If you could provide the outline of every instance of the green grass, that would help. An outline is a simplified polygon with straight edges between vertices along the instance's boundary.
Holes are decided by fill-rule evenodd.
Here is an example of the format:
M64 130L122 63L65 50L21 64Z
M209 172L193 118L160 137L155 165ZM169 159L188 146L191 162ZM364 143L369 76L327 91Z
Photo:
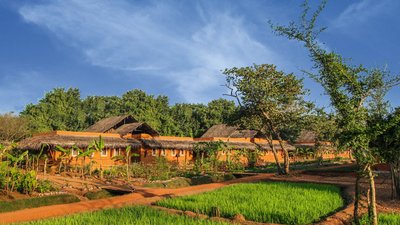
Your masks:
M116 224L121 225L135 224L140 225L154 225L159 224L182 225L229 225L225 223L208 220L197 219L185 216L181 216L170 214L166 212L144 206L139 206L135 207L126 207L118 209L112 209L80 214L58 218L39 221L35 221L22 224L27 225L78 225L82 224L89 225L112 225Z
M390 213L388 214L379 214L378 217L378 223L381 225L399 225L400 223L400 214ZM368 219L365 215L361 220L361 224L368 224Z
M211 215L212 207L218 207L222 217L231 218L235 215L240 213L248 220L270 223L295 224L308 224L317 221L331 213L343 207L344 203L340 193L340 188L330 185L299 183L277 182L272 182L268 183L238 184L225 187L212 192L205 193L197 195L166 199L156 202L159 206L181 210L198 211L203 214Z
M29 208L34 208L42 206L71 203L80 201L76 196L64 194L63 195L59 195L40 197L24 199L17 200L11 201L4 201L0 202L0 212L7 212L19 210Z

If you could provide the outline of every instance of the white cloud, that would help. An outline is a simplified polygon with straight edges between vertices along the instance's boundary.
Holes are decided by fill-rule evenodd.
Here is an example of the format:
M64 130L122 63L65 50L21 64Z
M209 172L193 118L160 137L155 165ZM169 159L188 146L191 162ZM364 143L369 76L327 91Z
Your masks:
M147 74L166 77L176 85L176 89L188 101L192 102L207 101L216 96L209 95L221 89L220 84L224 83L220 71L227 67L248 65L265 62L274 63L280 60L277 54L264 45L255 40L246 29L246 21L225 11L204 12L199 6L193 11L194 15L182 15L189 12L182 12L171 5L161 2L138 6L123 0L108 1L90 0L85 1L77 0L66 1L56 0L40 5L25 5L20 9L20 13L25 20L46 28L63 41L79 49L90 64L103 67L126 71L133 76Z
M351 26L355 24L363 23L383 13L386 13L395 7L392 6L397 3L396 1L390 0L382 0L378 1L374 0L361 0L356 3L350 4L339 16L333 23L333 26L337 28L342 28Z

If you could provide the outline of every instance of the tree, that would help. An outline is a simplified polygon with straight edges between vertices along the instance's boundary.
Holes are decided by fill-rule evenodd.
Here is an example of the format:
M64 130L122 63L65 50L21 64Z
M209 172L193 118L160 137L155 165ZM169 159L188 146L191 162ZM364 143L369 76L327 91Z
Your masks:
M63 88L56 88L46 94L44 98L40 100L38 104L28 104L21 113L21 116L29 120L29 126L32 132L43 132L55 130L66 130L77 131L85 128L85 115L82 108L79 89L71 89L66 90Z
M283 141L282 134L282 130L288 129L300 123L303 117L308 111L311 104L302 99L307 92L303 89L302 79L298 79L292 74L286 74L281 71L277 71L274 65L263 64L250 67L226 69L224 72L227 81L226 85L231 91L230 96L235 97L240 105L242 112L246 112L247 121L253 124L257 123L265 134L267 140L273 151L279 174L289 174L290 170L289 152ZM284 167L282 171L273 142L275 138L278 140L284 156Z
M92 125L102 119L113 116L117 116L121 114L121 107L122 103L121 99L117 96L88 96L82 101L82 105L85 116L85 127L88 127Z
M24 118L19 117L14 115L11 113L8 113L0 115L0 141L10 142L14 141L18 141L26 137L30 133L28 127L28 121Z
M383 87L388 88L392 87L399 78L388 78L381 70L369 70L361 66L355 66L351 65L338 54L334 52L329 52L321 46L317 36L326 29L316 27L316 20L326 5L326 1L323 1L314 13L310 13L310 8L306 0L303 6L304 10L299 23L292 22L287 26L277 26L271 23L271 27L277 34L302 43L309 52L315 68L318 72L317 74L307 73L322 85L338 115L338 125L341 129L339 140L339 145L343 148L351 148L356 159L359 170L356 181L354 217L356 223L359 224L359 217L358 212L359 208L360 190L359 180L364 173L368 177L370 189L370 193L368 197L370 198L369 211L370 218L373 224L377 224L374 176L371 169L372 165L376 162L376 153L373 149L369 148L371 139L374 135L374 131L368 125L368 111L365 105L366 101L377 88Z

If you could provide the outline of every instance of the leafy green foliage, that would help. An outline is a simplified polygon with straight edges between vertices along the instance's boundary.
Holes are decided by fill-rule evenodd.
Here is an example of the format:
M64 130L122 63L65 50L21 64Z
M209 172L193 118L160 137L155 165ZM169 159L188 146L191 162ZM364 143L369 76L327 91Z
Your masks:
M63 195L48 196L24 199L19 200L9 201L0 202L0 212L7 212L19 210L29 208L33 208L50 205L63 204L77 202L81 201L76 197L76 196L63 194Z
M80 93L78 89L71 89L66 90L63 88L56 88L46 94L44 98L40 100L38 104L30 104L21 112L21 116L29 120L29 127L34 132L43 132L55 130L68 130L77 131L85 128L85 114L82 108L82 102L80 98Z
M197 137L203 134L207 129L213 125L223 123L230 123L232 117L236 111L236 107L233 101L222 99L213 100L206 105L202 104L176 104L170 107L168 97L163 95L157 96L146 94L143 90L135 89L124 93L121 97L117 96L89 96L81 101L80 97L80 93L78 89L69 89L57 88L46 94L44 98L40 100L38 104L30 104L22 111L20 121L25 119L29 121L29 127L32 132L41 132L55 130L68 130L77 131L82 130L102 119L113 116L128 114L132 115L139 121L148 123L152 127L163 135L169 135ZM10 136L12 132L6 132ZM0 139L1 137L1 128L0 130Z
M378 220L379 224L384 225L396 225L400 224L400 214L390 213L386 213L388 214L379 214L378 216ZM365 216L360 220L361 224L366 224L370 223L369 218Z
M197 195L160 200L156 205L183 210L198 211L205 214L210 215L213 207L218 207L223 217L231 218L237 214L242 214L246 219L259 222L289 224L307 224L318 221L325 216L343 206L344 202L340 195L340 188L329 185L291 183L279 182L275 183L237 184L222 188L215 191Z
M231 91L230 96L235 97L241 107L241 111L244 112L243 117L239 122L242 126L260 130L264 133L272 147L272 140L276 138L279 140L284 153L284 157L285 171L281 171L279 163L277 162L279 173L289 173L289 160L288 151L282 143L284 137L283 134L286 134L286 138L295 139L300 130L303 119L313 105L303 99L306 92L303 88L302 80L297 78L294 74L286 74L282 71L278 71L274 65L262 64L249 67L225 69L224 73L226 76L226 85Z
M46 225L85 224L89 225L112 224L121 224L144 225L163 224L186 225L228 225L228 223L203 219L199 219L186 216L181 216L169 214L166 212L155 209L145 206L137 206L135 207L126 207L118 209L109 209L95 212L79 214L70 216L39 221L28 222L22 224L31 225Z

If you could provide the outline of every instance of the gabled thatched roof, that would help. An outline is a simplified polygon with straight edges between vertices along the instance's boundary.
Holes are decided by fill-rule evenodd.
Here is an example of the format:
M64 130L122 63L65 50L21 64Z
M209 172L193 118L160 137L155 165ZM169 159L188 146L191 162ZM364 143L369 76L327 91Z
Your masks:
M314 143L316 138L316 133L314 131L306 130L302 130L299 135L295 142L298 143Z
M252 138L258 135L259 133L258 131L254 130L237 130L231 134L230 137L233 138Z
M230 138L252 138L259 134L259 132L254 130L241 130L234 126L229 126L225 124L219 124L213 126L206 131L201 137L202 138L223 137Z
M230 135L234 133L237 129L237 127L229 126L225 124L220 124L210 127L201 137L201 138L205 138L220 137L230 137Z
M105 133L111 130L112 129L116 129L121 126L128 123L132 123L137 122L135 118L134 118L130 115L121 115L123 116L118 116L110 117L103 119L94 124L85 130L87 132L92 132Z
M48 145L51 149L58 145L65 148L69 148L73 146L76 146L80 148L85 148L89 146L94 140L98 140L100 137L88 136L82 136L60 135L46 135L42 136L36 136L29 138L25 139L18 143L18 148L26 150L38 150L44 145ZM134 149L140 148L142 144L138 141L133 139L129 139L129 140L116 137L102 137L107 148L125 148L130 145Z
M131 123L125 124L121 126L111 133L117 133L123 136L127 134L139 134L144 133L149 134L152 136L159 136L159 133L151 127L146 123L138 122L134 122L136 123Z
M151 149L167 149L186 150L192 150L194 146L195 142L194 141L186 140L169 140L149 139L140 139L140 140L143 144L144 148Z

